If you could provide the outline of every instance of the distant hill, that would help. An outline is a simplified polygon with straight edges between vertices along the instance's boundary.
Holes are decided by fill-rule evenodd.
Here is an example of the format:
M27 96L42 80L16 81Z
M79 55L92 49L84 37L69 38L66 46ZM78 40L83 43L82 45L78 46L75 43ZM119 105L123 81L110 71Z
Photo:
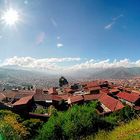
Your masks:
M68 73L62 73L62 75L57 75L51 74L48 72L42 72L27 70L22 70L18 68L19 69L3 68L1 66L0 71L0 86L5 85L5 84L9 86L18 85L32 84L36 86L43 87L58 86L59 84L58 80L60 77L61 76L65 76L68 80L70 82L81 81L85 80L102 79L121 79L132 78L136 76L140 76L140 68L136 67L132 68L127 68L121 67L117 68L101 69L90 69L82 70L74 72Z
M128 78L128 79L136 76L140 76L140 68L138 67L129 68L121 67L117 67L119 68L115 68L99 69L92 69L80 71L77 71L77 72L70 74L74 77L80 78L80 77L92 79L100 79L104 78L105 79L124 79Z
M58 85L58 78L60 78L55 75L48 74L43 72L31 71L27 70L15 69L4 68L0 68L0 77L1 85L6 85L6 87L14 85L21 85L32 84L38 86L54 86Z
M120 67L122 68L114 68L106 69L102 71L92 75L94 76L92 77L99 78L108 78L111 79L109 78L114 79L122 79L131 78L138 75L139 74L134 71L132 70L134 69L124 68ZM139 70L140 72L140 69Z

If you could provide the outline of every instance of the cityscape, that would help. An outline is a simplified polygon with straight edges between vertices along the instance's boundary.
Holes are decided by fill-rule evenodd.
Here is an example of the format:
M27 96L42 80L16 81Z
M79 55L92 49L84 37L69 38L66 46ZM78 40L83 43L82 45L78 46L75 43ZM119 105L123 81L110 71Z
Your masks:
M140 0L59 0L0 0L0 140L140 140L140 46Z

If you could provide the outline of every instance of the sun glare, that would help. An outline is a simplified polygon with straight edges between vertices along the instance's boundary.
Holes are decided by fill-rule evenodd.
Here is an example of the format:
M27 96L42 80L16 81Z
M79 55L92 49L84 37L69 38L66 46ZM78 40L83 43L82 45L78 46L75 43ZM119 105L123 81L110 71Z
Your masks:
M11 8L11 9L6 10L8 11L4 11L3 16L2 14L1 20L7 25L11 26L16 24L19 20L19 13L15 10Z

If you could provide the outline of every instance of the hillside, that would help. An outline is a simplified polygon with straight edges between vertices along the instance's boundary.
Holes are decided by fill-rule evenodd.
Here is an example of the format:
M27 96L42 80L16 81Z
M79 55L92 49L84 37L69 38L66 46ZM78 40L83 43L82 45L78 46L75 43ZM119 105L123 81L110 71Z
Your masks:
M140 118L138 119L133 120L127 124L120 126L116 128L112 131L110 132L106 132L102 131L97 134L95 138L90 138L88 139L101 140L139 140L140 138Z
M140 68L138 67L127 68L123 67L119 67L117 68L113 68L101 69L103 68L97 69L91 69L74 72L71 75L74 77L81 78L81 77L89 79L100 79L104 78L105 79L124 79L133 78L135 76L140 76Z
M41 72L25 70L17 69L1 68L0 69L0 86L5 85L7 86L5 87L10 87L15 85L18 86L22 85L31 84L39 86L54 86L58 85L57 80L58 77L57 77L53 75Z

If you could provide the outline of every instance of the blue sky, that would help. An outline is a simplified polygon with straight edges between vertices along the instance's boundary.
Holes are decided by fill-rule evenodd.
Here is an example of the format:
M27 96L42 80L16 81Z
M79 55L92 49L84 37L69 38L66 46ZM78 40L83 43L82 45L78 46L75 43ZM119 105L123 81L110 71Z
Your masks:
M133 62L139 61L140 43L140 7L139 9L140 1L138 0L0 0L1 17L3 11L10 7L16 10L19 14L21 20L13 27L7 26L0 22L0 47L1 49L0 54L0 58L2 62L9 58L13 58L15 56L20 59L22 57L30 57L35 59L58 58L79 58L78 63L83 63L92 59L96 60L97 62L109 59L112 63L116 59L118 61L126 59L126 58ZM71 63L65 62L58 65L70 65L77 64L77 60L75 62L73 59Z

